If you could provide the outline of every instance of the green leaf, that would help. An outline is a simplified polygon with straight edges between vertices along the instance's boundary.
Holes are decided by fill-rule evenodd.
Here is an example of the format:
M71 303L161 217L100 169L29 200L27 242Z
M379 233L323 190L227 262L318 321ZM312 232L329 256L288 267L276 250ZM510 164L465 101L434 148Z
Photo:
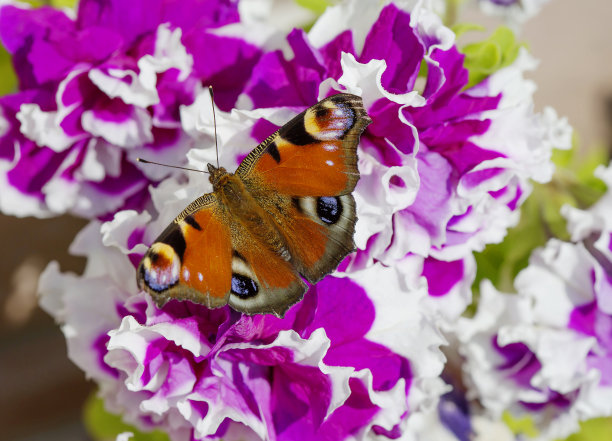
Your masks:
M115 440L117 435L124 432L131 432L135 435L131 439L131 441L170 441L168 435L158 430L151 432L142 432L134 427L127 424L122 421L121 417L107 412L104 406L103 400L92 393L85 403L83 413L85 426L90 436L97 441L106 441Z
M597 418L586 421L579 422L580 428L578 432L567 437L564 441L599 441L612 439L612 418L606 417L604 418ZM512 415L508 412L505 412L502 419L505 423L515 435L522 435L527 439L538 437L538 432L531 417L527 416L519 418Z
M75 8L77 3L77 0L50 0L50 5L55 7L58 8Z
M514 291L513 283L516 276L528 263L529 257L533 249L545 245L548 235L542 220L542 215L539 204L538 198L533 195L523 203L521 211L521 219L517 225L509 230L507 235L502 243L488 245L481 253L475 253L477 268L476 278L473 287L477 299L480 282L485 279L489 279L499 291L510 292Z
M538 433L537 429L536 429L532 419L528 416L521 417L519 418L514 416L507 411L503 413L502 419L505 423L515 435L524 435L531 438L536 437Z
M589 420L584 422L580 422L580 431L566 438L566 441L593 441L612 440L612 418L600 418Z
M23 2L31 5L36 8L44 6L49 6L57 8L74 8L78 2L78 0L20 0Z
M325 0L295 0L296 4L312 11L319 15L323 13L327 7L331 5L331 1Z
M464 52L467 58L471 59L478 67L482 72L491 73L502 63L502 52L500 46L492 42L483 42L478 44L469 45L464 48Z
M561 214L561 207L566 204L575 206L576 202L572 195L564 191L560 191L553 185L537 185L538 192L536 196L539 201L541 217L545 227L548 231L548 235L566 241L570 241L570 236L567 230L567 223L565 219Z
M482 25L470 23L460 23L451 27L451 29L455 34L457 38L464 34L471 31L476 31L483 32L487 29Z
M563 191L570 195L574 200L572 205L582 209L586 209L595 203L606 191L606 186L600 179L594 176L594 170L601 165L608 165L610 160L610 154L605 145L598 145L587 148L577 148L578 136L574 135L573 147L568 151L555 151L553 155L553 161L557 166L557 170L553 182Z
M507 27L501 26L495 30L491 36L485 40L478 42L465 45L459 50L465 55L464 66L469 70L469 80L467 88L479 83L492 74L502 68L511 65L518 55L519 49L525 45L517 42L514 33ZM460 25L456 27L462 32L478 29L472 25Z
M13 92L16 88L17 84L17 79L12 66L10 54L2 47L0 45L0 96Z

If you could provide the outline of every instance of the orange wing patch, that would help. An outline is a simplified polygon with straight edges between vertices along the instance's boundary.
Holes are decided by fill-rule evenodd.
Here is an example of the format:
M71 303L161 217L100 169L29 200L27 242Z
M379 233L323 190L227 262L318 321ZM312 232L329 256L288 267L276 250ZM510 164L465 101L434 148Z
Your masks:
M314 268L318 262L322 259L325 254L327 243L329 239L326 232L325 227L312 220L298 212L298 210L294 210L290 217L291 219L292 228L286 228L283 230L293 257L302 264L301 266L307 268ZM307 274L305 276L310 279Z
M238 251L239 255L243 257L245 263L249 264L255 277L261 287L265 289L272 288L286 288L299 277L288 262L284 260L278 255L270 251L261 243L257 243Z
M185 241L190 244L186 249L182 261L182 269L179 277L184 284L196 290L207 294L212 297L211 302L215 303L215 299L224 300L231 289L231 241L229 227L211 210L201 210L179 222Z
M350 173L346 158L340 141L330 141L302 146L298 146L279 136L273 144L282 161L278 162L269 154L263 155L255 167L255 174L266 183L272 183L275 189L296 196L304 196L342 193L349 186Z

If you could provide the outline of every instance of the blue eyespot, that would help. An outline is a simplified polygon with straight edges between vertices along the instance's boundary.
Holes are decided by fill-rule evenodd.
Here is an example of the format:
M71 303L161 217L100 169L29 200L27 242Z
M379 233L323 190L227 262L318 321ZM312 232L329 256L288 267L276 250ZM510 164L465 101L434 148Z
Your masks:
M250 278L239 274L233 273L231 281L231 292L237 295L242 298L249 298L255 296L258 292L258 287L256 283Z
M333 224L337 223L340 218L342 214L342 205L340 199L337 197L319 197L317 200L317 214L322 221L328 224Z

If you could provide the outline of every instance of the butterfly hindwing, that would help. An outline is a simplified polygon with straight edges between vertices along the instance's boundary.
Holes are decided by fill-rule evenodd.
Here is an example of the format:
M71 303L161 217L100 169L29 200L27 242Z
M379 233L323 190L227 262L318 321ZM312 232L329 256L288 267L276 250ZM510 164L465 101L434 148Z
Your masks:
M156 240L143 258L138 271L138 285L150 294L159 306L172 299L189 300L214 308L226 304L231 291L231 281L232 277L231 266L232 257L231 236L227 215L213 194L207 194L196 200L176 218Z
M294 199L293 203L294 209L290 216L296 228L284 230L295 264L302 275L311 283L316 283L326 275L333 271L346 256L355 250L353 239L356 219L354 197L350 194L337 196L323 197L305 197Z
M300 300L307 288L294 267L280 254L271 250L256 236L237 221L233 229L236 233L233 239L232 280L232 291L227 303L235 309L248 314L261 313L273 313L281 318L289 307Z

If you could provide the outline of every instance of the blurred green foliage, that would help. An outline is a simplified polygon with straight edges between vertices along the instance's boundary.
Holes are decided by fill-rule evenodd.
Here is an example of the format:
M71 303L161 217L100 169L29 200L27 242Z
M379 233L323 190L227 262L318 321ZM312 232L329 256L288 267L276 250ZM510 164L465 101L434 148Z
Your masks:
M606 190L605 184L593 175L595 168L601 164L609 163L609 152L604 146L594 147L586 151L576 148L576 136L573 149L566 151L555 151L553 159L558 166L551 182L546 184L535 184L533 191L521 208L521 218L518 224L510 230L502 243L487 246L484 251L475 254L477 265L477 276L473 287L476 300L479 286L482 279L489 279L502 292L514 292L513 281L520 270L527 266L532 249L543 246L551 237L569 241L566 223L560 212L562 206L566 204L582 209L586 209L598 200ZM469 310L473 312L473 307Z
M71 8L75 6L78 2L77 0L20 0L30 4L35 7L48 6L59 8L63 8L67 7Z
M326 0L294 0L296 4L312 11L318 15L322 14L328 6L332 5L332 1Z
M519 49L526 44L517 42L514 33L508 28L504 26L499 26L490 37L482 41L468 44L461 47L460 50L465 56L464 65L469 71L469 81L466 87L467 89L482 81L493 73L512 64L518 55ZM453 26L453 30L459 33L464 33L468 31L482 30L481 26L466 24Z
M10 55L4 48L0 46L0 96L2 96L12 92L16 89L17 81L12 65Z
M566 441L607 441L612 440L612 418L598 418L583 422L580 422L580 431L566 438Z
M117 435L124 432L131 432L135 435L131 439L131 441L170 441L168 435L160 431L147 432L142 432L134 427L127 424L122 421L120 416L109 413L104 407L103 400L92 393L84 405L84 424L90 436L97 441L107 441L115 440Z
M581 426L579 431L567 437L564 441L605 441L612 440L612 418L598 418L578 423ZM527 441L531 438L538 436L538 432L531 418L527 416L519 418L513 417L509 412L505 412L502 419L514 434Z
M530 438L536 437L539 434L532 420L529 416L520 417L520 418L512 416L507 410L502 416L502 420L510 429L514 434Z

